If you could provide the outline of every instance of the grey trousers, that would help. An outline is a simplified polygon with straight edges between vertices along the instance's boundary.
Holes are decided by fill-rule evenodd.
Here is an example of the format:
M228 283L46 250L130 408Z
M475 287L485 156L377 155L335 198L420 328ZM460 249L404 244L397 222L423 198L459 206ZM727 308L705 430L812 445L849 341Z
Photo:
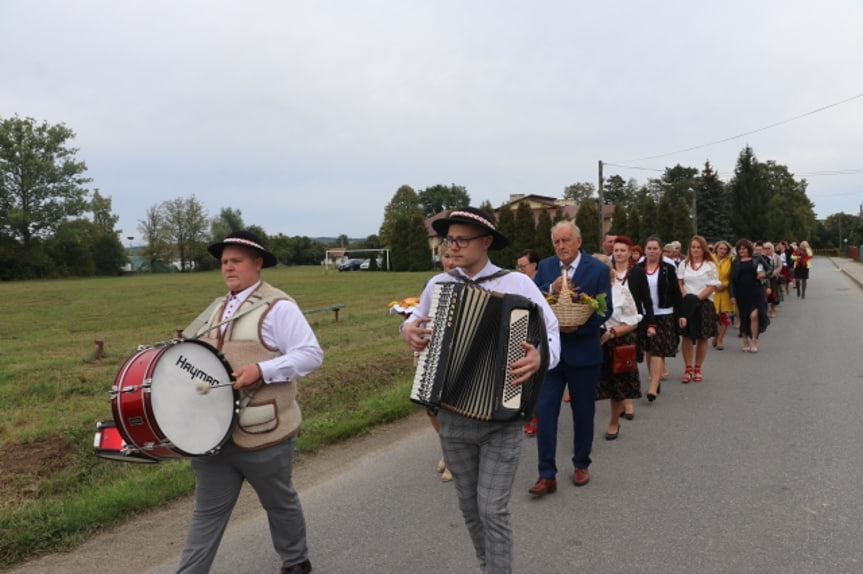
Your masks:
M267 513L272 541L283 566L291 566L303 562L307 557L305 521L299 499L291 481L295 437L278 444L258 451L246 451L238 449L231 443L226 444L219 454L192 459L191 463L196 476L195 507L177 573L204 574L209 571L244 481L248 481L255 490L263 507Z
M459 504L482 570L486 574L509 574L512 570L513 545L510 518L510 499L522 443L522 422L498 423L477 421L441 409L438 415L440 426L440 441L445 461L452 474Z

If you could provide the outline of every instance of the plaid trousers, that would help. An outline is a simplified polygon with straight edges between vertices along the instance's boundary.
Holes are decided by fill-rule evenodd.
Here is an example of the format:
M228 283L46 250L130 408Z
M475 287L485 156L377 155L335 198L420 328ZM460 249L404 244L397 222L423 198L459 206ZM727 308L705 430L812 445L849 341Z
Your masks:
M504 423L477 421L442 409L438 415L440 426L440 441L445 461L452 474L460 508L473 543L481 569L486 574L509 574L512 570L513 545L510 518L510 499L523 439L520 421Z

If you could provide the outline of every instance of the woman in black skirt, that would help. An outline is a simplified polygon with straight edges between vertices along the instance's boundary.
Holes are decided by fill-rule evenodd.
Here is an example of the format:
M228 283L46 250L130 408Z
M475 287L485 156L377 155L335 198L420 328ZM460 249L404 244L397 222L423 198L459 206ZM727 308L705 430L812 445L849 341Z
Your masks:
M637 346L637 362L644 362L644 353L643 348L638 338L638 333L642 325L650 325L655 333L655 322L652 302L645 272L642 267L636 266L632 256L634 247L629 237L622 235L615 236L613 247L612 263L615 280L628 289L634 300L637 311L642 317L635 335ZM624 398L622 416L628 420L634 420L634 408L632 398Z
M717 318L713 301L713 293L720 284L717 267L703 237L696 234L690 241L686 259L681 262L678 268L678 278L682 296L692 295L695 302L692 313L687 317L685 313L686 305L683 305L684 315L680 320L682 343L682 352L685 363L685 373L682 378L683 383L703 381L702 366L708 351L708 340L718 335Z
M606 440L612 440L618 437L620 429L620 417L622 413L624 399L641 397L639 376L637 366L633 372L613 373L614 349L620 345L637 344L636 332L641 316L638 312L632 295L622 281L617 280L609 259L604 254L595 256L609 264L611 275L611 286L613 313L604 325L605 330L600 339L603 351L603 361L596 387L596 401L609 399L611 403L609 427L605 436Z
M645 259L638 265L644 272L652 305L653 322L647 319L640 323L639 333L639 346L644 352L650 378L649 388L646 395L649 402L654 401L660 393L661 375L665 369L665 357L675 357L679 343L678 328L678 319L680 315L682 298L678 282L675 266L662 259L662 240L654 234L648 238L644 245Z

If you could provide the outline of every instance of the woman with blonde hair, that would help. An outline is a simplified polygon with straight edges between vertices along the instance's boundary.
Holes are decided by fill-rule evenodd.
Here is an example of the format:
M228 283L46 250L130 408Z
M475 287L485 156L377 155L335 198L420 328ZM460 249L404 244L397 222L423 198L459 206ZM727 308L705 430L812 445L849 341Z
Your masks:
M721 284L716 287L713 302L718 318L718 334L713 340L713 347L719 350L724 350L724 337L728 327L732 323L731 316L735 311L729 292L729 287L733 259L731 245L726 240L719 240L714 245L714 250L719 280Z
M703 380L702 366L707 354L709 339L717 335L717 319L712 297L716 289L720 284L717 268L709 251L705 238L696 234L690 241L686 257L678 266L678 278L683 300L683 316L679 319L680 333L683 339L681 347L685 365L685 372L681 380L684 384L692 381L699 382Z

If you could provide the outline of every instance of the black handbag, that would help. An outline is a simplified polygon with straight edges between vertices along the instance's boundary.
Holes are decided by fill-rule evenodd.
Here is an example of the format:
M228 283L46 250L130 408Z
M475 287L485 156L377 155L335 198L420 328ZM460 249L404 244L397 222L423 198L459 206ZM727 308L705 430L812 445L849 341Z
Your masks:
M629 374L637 371L636 352L636 345L633 343L629 344L623 344L613 347L612 352L612 372L618 375Z

